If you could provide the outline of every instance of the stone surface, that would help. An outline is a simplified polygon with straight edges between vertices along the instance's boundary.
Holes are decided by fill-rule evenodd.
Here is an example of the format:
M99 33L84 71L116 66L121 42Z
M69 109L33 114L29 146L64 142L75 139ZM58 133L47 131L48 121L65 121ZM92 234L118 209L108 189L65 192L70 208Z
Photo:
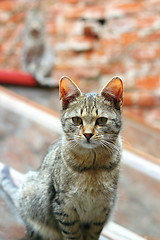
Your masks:
M26 118L24 118L10 111L1 108L1 115L2 117L0 123L0 144L1 148L0 155L0 161L10 166L23 173L31 169L35 169L39 166L45 155L51 143L52 143L57 139L58 135L54 133L50 132L40 125L34 123L30 121Z
M4 195L2 191L0 191L0 215L4 217L2 218L1 216L0 221L0 239L3 240L20 240L24 239L25 233L24 235L25 230L23 225L19 220L16 215L15 211L12 210L13 206L8 207L8 205L4 199Z
M116 208L115 217L115 221L119 223L123 226L140 234L148 239L159 239L160 235L160 231L159 227L160 217L159 201L160 193L160 186L159 181L154 180L131 168L122 165L121 176L120 178L119 197Z

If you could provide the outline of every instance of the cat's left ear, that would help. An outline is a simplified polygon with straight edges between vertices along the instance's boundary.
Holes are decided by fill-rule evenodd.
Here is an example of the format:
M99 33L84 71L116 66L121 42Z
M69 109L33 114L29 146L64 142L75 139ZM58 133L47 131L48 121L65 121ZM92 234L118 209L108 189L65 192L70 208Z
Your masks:
M120 109L121 106L123 102L123 84L122 80L118 77L116 77L112 79L102 90L100 94L104 97L107 99L105 100L112 101L114 104L116 109Z
M66 109L69 103L75 100L78 96L82 95L81 91L80 90L74 82L69 78L65 76L60 79L60 98L62 101L62 105L63 109Z

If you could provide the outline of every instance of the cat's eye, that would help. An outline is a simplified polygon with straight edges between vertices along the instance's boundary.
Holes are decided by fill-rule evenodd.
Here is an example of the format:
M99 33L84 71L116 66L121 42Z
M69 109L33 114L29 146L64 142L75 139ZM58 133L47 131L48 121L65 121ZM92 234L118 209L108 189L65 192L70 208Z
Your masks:
M82 125L83 123L81 118L79 117L72 117L72 120L73 124L79 126L77 125Z
M101 117L96 120L96 125L103 126L107 123L108 119L109 118L103 117Z

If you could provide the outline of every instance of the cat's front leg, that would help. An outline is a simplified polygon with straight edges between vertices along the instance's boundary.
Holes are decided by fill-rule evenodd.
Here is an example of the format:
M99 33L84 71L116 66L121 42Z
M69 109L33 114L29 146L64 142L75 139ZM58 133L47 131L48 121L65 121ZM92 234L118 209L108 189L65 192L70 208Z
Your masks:
M31 229L33 228L28 225L26 225L26 233L27 239L25 240L42 240L42 237L37 233L33 231L35 230Z
M81 232L79 217L75 209L65 209L67 208L59 210L54 211L54 215L56 218L58 222L64 240L84 240L82 234L82 230Z
M100 210L99 208L99 212L95 218L93 219L92 220L89 225L88 229L85 235L84 240L98 240L102 231L102 230L104 226L108 221L109 220L112 209L111 207L107 208L106 207Z
M89 224L88 230L85 235L84 240L98 240L102 231L103 228L107 220L107 217L102 215L100 216L98 217L100 218L97 218Z
M96 223L92 223L90 226L90 228L87 233L84 239L85 240L98 240L99 238L104 225L104 222L94 222Z

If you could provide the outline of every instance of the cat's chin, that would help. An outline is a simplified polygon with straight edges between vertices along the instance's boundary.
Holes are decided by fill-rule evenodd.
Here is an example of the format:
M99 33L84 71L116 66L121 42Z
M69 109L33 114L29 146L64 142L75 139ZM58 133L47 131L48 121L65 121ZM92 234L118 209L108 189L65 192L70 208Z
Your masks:
M97 147L97 144L93 143L89 143L85 142L86 143L79 143L79 144L82 148L89 149L93 149Z

